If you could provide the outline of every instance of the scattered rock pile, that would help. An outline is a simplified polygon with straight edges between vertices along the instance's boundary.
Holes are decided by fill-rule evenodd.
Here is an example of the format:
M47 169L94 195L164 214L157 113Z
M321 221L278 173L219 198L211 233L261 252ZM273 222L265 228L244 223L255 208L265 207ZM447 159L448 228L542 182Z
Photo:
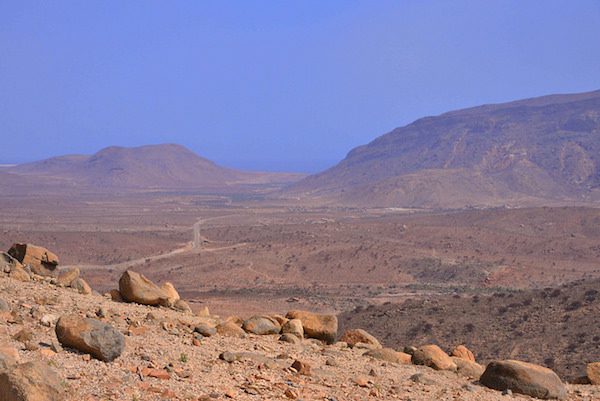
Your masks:
M297 310L285 314L261 314L244 319L234 316L222 319L206 309L194 315L170 282L158 286L139 273L128 271L119 280L119 289L103 296L91 291L66 291L63 287L78 288L79 269L53 270L52 276L42 276L6 252L0 259L5 276L0 276L0 294L9 298L0 299L0 400L21 401L28 400L99 399L190 400L230 399L407 399L422 401L442 399L481 400L503 400L503 394L515 393L543 399L564 399L583 400L600 399L600 387L564 384L551 369L519 361L493 361L485 367L477 363L474 353L461 344L447 353L434 343L416 347L408 346L402 351L383 347L378 339L363 329L348 329L338 338L337 316ZM586 381L595 384L600 382L599 363L590 363ZM30 280L20 280L12 273L20 268ZM47 260L55 260L46 253Z

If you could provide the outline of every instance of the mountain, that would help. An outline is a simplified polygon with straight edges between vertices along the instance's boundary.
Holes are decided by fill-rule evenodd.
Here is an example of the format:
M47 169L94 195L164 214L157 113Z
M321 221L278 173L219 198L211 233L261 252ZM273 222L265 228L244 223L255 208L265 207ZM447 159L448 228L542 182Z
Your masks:
M76 187L90 187L100 189L112 188L147 189L153 188L170 189L216 189L241 185L282 183L296 180L302 176L298 174L245 172L223 167L199 156L183 146L174 144L163 144L129 148L113 146L103 149L92 155L67 155L3 169L2 173L7 173L26 179L34 179L66 184Z
M337 165L319 174L307 177L289 188L286 193L291 196L318 198L326 201L368 206L459 207L470 205L497 206L507 204L521 205L573 201L593 202L600 199L600 91L578 94L555 95L453 111L434 117L426 117L385 134L366 145L355 148Z

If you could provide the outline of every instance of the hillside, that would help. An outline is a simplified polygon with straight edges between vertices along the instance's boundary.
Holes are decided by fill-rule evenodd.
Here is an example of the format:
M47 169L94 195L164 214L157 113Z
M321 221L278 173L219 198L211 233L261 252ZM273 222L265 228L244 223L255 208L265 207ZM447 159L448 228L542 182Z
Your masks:
M327 171L308 177L292 186L287 193L292 196L314 198L347 204L372 206L461 207L469 205L534 205L559 203L567 201L598 201L600 190L600 91L586 93L547 96L501 104L487 105L445 113L439 116L422 118L404 127L399 128L349 152L346 158Z
M223 167L199 156L183 146L172 144L162 145L150 145L132 148L110 147L103 149L91 156L81 155L70 155L57 157L4 169L3 173L10 173L25 180L36 180L47 183L56 182L80 188L92 188L103 191L110 188L127 189L219 189L242 185L282 183L294 181L300 178L300 174L245 172Z
M572 380L585 375L586 363L600 359L600 334L594 329L600 325L600 295L598 291L600 280L594 279L566 284L560 287L520 291L497 291L490 295L432 296L427 299L408 300L401 304L390 304L357 309L340 315L341 327L366 327L387 346L401 348L406 345L434 342L443 348L458 343L466 344L470 348L477 351L478 360L487 361L498 359L515 359L531 361L552 368L562 377Z
M165 307L154 307L111 300L111 296L104 296L54 284L63 277L53 280L34 275L31 281L25 270L12 266L9 276L0 271L0 399L9 401L42 400L222 400L296 399L317 400L388 399L423 401L444 400L505 400L507 395L474 381L471 371L453 366L441 371L397 359L408 355L392 351L377 357L365 356L367 348L357 345L350 349L344 341L329 345L314 338L300 338L290 334L295 340L291 342L281 341L278 334L252 334L265 326L249 324L238 317L224 319L205 313L196 315ZM556 378L568 400L584 401L597 398L600 394L599 386L563 384ZM263 315L257 320L275 325L278 320ZM532 398L515 393L510 399L525 400ZM540 382L538 377L534 383L553 387L553 382ZM309 320L300 323L309 328Z

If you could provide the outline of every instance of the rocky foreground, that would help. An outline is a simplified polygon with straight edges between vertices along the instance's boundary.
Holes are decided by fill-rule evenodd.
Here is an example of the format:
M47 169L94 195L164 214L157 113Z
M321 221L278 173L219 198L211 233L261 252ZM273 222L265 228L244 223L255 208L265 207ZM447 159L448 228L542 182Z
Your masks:
M452 348L450 355L433 345L406 347L403 352L382 348L378 340L362 330L348 330L338 340L336 316L317 315L304 311L291 311L285 316L269 313L244 319L237 317L220 318L205 311L195 315L178 301L175 289L168 286L158 287L134 271L126 273L112 294L101 295L77 286L76 272L68 272L73 280L65 286L67 272L39 275L6 256L0 277L0 401L45 400L265 400L271 399L332 401L377 399L418 400L530 400L529 394L541 399L600 400L600 386L564 384L550 369L517 361L497 361L484 367L477 364L472 352L461 346ZM149 302L157 306L143 305L136 302ZM600 372L589 371L590 379Z

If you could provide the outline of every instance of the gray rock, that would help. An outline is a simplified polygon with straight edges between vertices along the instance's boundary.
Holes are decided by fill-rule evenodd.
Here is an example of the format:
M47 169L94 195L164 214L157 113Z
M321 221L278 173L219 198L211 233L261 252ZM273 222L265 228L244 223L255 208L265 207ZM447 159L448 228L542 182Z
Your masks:
M244 321L242 327L245 331L249 333L260 335L279 334L281 330L281 326L277 320L268 316L254 316Z
M0 299L0 312L10 312L11 309L9 304L8 303L8 302L1 298Z
M205 337L210 337L216 335L217 331L216 328L206 323L202 322L195 326L194 331L195 332L200 334Z
M103 361L112 361L122 354L125 347L125 338L121 333L110 325L95 319L87 318L83 318L76 315L67 315L61 317L56 325L56 335L58 339L63 346L69 347L91 355L96 358Z

